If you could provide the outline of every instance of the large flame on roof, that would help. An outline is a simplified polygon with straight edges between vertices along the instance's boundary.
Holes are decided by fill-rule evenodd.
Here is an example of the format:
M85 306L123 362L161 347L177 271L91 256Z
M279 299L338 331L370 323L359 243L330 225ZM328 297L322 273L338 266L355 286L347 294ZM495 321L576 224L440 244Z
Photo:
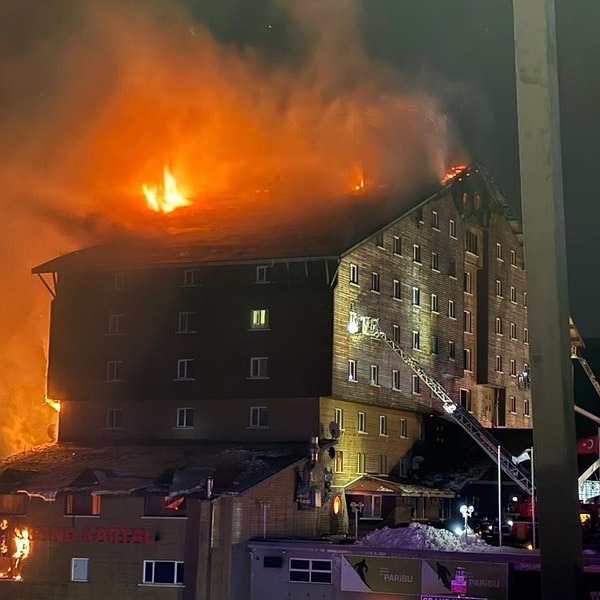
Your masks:
M464 164L458 164L460 165L455 165L450 168L445 174L442 180L442 184L444 185L448 183L452 180L468 167Z
M148 207L157 212L167 213L171 212L180 207L187 206L190 202L178 191L175 178L166 165L163 171L163 182L162 186L155 186L144 183L142 187L147 203Z

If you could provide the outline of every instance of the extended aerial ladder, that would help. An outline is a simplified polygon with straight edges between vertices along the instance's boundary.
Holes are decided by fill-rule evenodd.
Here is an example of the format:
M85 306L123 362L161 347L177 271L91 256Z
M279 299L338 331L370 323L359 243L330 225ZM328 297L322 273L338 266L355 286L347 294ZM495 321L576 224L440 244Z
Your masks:
M359 315L351 311L348 331L352 334L360 334L383 341L396 353L429 388L441 402L445 413L461 427L484 451L494 462L499 461L501 470L527 493L531 494L534 489L530 474L520 466L516 458L499 444L497 440L466 410L452 399L441 384L424 370L421 365L398 344L387 336L380 327L378 318Z

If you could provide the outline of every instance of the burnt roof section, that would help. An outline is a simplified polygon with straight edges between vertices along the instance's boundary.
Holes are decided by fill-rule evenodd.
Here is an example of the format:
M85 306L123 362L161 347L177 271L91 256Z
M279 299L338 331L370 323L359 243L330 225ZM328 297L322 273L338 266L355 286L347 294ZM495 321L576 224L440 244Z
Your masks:
M281 471L294 465L307 457L307 445L292 444L247 445L243 444L146 445L127 445L104 447L86 447L69 444L57 443L44 445L6 458L0 462L0 494L22 493L52 501L58 494L70 492L87 492L98 495L128 495L159 494L175 498L188 495L207 497L207 478L212 478L212 495L240 494Z
M33 274L97 270L127 270L185 265L191 266L261 262L282 262L300 260L338 259L381 230L431 201L448 193L454 185L460 185L463 178L460 174L443 186L438 184L426 186L417 194L408 195L397 190L383 189L346 195L323 202L307 201L291 206L258 203L251 209L245 208L237 211L234 202L218 208L193 207L177 211L177 215L170 218L168 231L151 237L131 237L82 249L56 258L33 268ZM491 176L478 165L473 165L462 172L462 176L480 175L496 208L506 215L518 235L521 230Z

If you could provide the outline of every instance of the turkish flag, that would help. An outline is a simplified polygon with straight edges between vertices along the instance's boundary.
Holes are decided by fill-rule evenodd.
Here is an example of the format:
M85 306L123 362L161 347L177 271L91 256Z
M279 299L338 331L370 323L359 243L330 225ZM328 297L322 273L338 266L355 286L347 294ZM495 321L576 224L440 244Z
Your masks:
M577 442L577 446L578 454L599 454L599 446L598 435L594 435L596 436L591 436L580 439Z

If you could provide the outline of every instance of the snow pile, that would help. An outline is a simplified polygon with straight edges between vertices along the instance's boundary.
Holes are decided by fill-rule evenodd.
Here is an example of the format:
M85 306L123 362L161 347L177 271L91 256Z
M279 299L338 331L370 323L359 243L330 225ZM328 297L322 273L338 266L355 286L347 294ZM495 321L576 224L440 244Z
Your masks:
M380 547L409 548L442 551L471 552L490 552L497 551L497 548L488 544L479 538L474 532L470 531L466 541L464 535L458 536L450 531L433 527L414 522L406 527L396 528L383 527L368 534L362 539L357 541L356 544L365 546Z

